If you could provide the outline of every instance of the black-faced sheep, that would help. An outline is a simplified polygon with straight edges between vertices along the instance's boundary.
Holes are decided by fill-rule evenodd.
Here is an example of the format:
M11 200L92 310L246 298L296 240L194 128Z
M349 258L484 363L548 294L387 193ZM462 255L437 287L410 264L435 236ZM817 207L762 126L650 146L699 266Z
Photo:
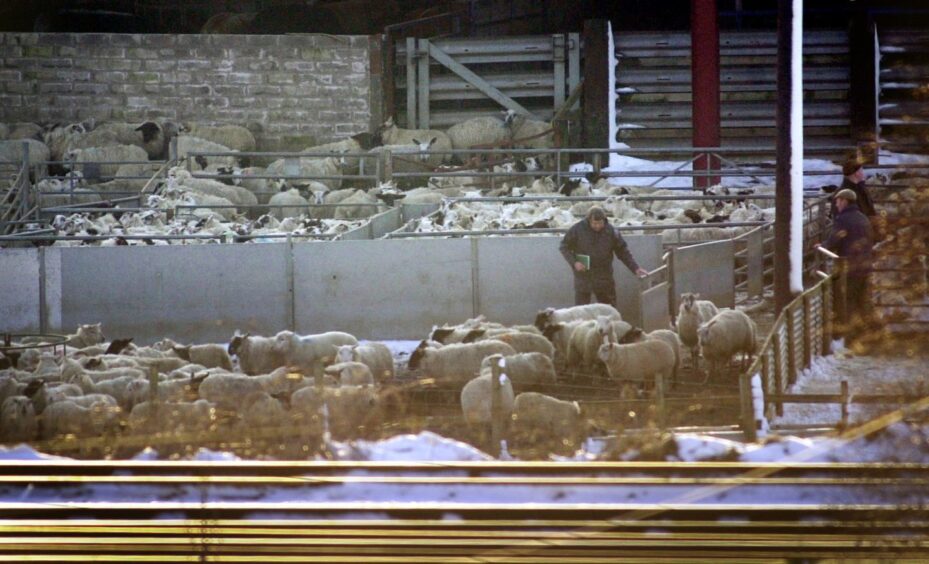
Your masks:
M237 356L241 370L247 374L254 375L267 373L279 367L284 366L286 361L283 353L279 352L274 348L275 342L274 338L255 336L236 332L228 344L227 350L229 354Z

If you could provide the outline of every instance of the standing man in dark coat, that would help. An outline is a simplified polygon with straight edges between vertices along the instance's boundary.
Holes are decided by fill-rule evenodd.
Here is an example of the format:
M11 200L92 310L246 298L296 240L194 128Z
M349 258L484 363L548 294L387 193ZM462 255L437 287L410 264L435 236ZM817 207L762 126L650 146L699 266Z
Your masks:
M847 189L854 192L857 198L857 206L860 211L870 219L876 215L876 210L865 183L865 177L862 163L855 159L850 159L844 163L842 167L844 178L839 191ZM832 218L837 217L836 201L837 200L833 199L832 208Z
M647 277L647 272L639 266L631 254L626 243L618 231L609 224L604 209L595 206L590 209L585 218L571 227L565 235L560 245L560 252L574 271L575 305L589 304L593 293L598 302L616 306L616 294L612 263L614 255L639 277Z
M846 320L838 320L846 325L842 332L848 341L852 341L866 329L870 323L870 314L871 310L868 279L872 266L873 231L869 219L859 208L857 204L858 195L852 189L842 189L834 196L834 204L838 212L835 218L831 232L822 246L846 259Z

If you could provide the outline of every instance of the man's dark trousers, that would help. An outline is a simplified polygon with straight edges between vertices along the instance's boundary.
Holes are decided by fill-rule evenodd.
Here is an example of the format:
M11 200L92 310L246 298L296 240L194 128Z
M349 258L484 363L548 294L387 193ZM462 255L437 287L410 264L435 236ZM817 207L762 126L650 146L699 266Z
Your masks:
M615 283L611 274L596 276L589 272L574 273L575 305L585 305L590 303L592 293L596 298L597 302L611 305L616 308L616 296Z

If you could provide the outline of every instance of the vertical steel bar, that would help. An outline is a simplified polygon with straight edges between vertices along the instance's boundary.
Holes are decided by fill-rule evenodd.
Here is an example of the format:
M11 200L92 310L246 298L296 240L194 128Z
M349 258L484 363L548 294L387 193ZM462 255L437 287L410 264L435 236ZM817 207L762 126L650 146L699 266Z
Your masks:
M565 61L565 38L564 34L554 34L551 36L552 44L554 71L553 98L553 112L557 112L566 99L565 89L566 84L565 81L566 76Z
M417 53L416 38L412 37L406 37L406 76L407 118L406 123L407 127L413 129L418 128L417 113L417 101L418 81L416 75L416 64L415 64Z
M754 442L757 438L757 433L754 412L751 381L752 375L748 373L740 373L739 378L741 425L743 433L747 442Z
M430 127L430 71L429 39L419 39L417 53L418 61L418 88L419 110L419 123L418 128L427 129Z
M778 0L777 39L777 100L776 117L777 139L775 208L775 315L779 314L791 301L790 274L790 216L792 212L791 175L792 146L791 117L793 102L792 93L793 13L793 0Z
M719 32L717 0L691 0L692 101L693 147L719 147L721 139L720 80L720 65ZM695 156L694 170L718 170L720 165L718 156L704 153ZM694 177L694 189L704 189L719 183L719 177L707 176Z

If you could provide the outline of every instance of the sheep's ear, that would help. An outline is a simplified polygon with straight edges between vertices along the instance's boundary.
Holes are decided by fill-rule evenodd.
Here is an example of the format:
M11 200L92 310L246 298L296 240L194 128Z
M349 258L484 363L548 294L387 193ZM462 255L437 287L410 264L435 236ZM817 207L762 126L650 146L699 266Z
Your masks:
M429 338L433 340L444 344L445 339L454 332L454 328L435 328L432 332ZM421 346L424 346L426 341L424 340Z
M383 123L384 127L392 127L394 124L394 120L393 116L391 116Z
M578 401L573 401L575 402L572 402L577 413L579 416L581 413L581 407Z
M483 329L476 329L468 332L462 341L464 343L471 343L476 341L483 336L487 331Z
M429 142L429 144L428 144L430 147L437 142L437 137L433 137Z
M416 145L421 147L422 146L422 142L421 142L417 139L416 138L412 138L413 143Z

